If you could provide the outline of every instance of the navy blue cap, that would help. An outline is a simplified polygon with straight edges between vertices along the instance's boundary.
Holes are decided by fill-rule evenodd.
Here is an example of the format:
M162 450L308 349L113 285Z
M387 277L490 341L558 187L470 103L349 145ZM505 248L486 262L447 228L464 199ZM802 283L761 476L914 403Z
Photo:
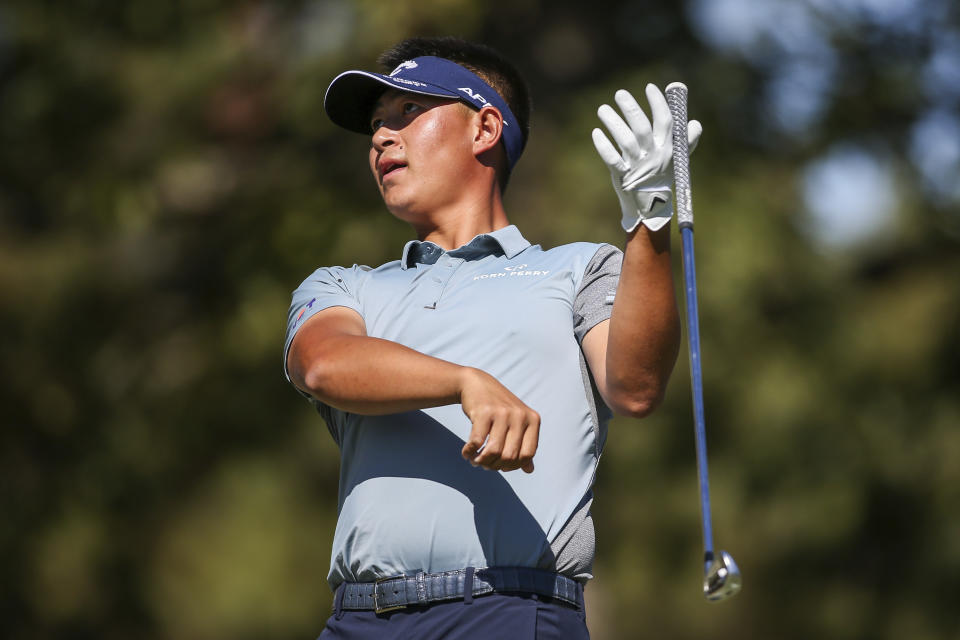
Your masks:
M370 114L377 99L387 87L412 93L456 99L478 110L489 104L500 111L504 124L501 138L504 144L510 170L515 165L523 150L526 141L518 121L499 93L477 75L456 63L446 59L432 56L423 56L401 63L388 75L356 70L341 73L330 84L325 95L324 106L328 115L335 124L354 132L370 134Z

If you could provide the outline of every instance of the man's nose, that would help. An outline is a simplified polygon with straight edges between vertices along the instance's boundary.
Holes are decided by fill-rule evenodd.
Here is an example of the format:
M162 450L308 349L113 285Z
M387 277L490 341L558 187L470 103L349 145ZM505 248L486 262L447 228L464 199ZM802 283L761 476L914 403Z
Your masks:
M397 131L386 125L382 125L373 133L372 142L375 148L382 149L392 145L397 144Z

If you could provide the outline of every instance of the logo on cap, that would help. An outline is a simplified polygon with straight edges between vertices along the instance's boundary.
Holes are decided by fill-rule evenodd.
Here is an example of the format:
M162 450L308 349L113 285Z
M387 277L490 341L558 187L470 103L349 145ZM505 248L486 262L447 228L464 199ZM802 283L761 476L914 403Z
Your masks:
M409 60L411 61L405 61L399 64L389 75L391 78L405 69L413 69L418 67L418 65L415 61Z
M459 87L458 90L465 93L472 99L478 101L485 106L489 103L481 94L474 92L471 88L467 87Z

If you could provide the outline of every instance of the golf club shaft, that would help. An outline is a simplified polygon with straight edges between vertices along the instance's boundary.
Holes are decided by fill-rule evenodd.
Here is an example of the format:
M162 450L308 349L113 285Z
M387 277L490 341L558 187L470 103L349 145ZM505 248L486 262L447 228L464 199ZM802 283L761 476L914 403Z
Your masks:
M689 156L687 122L687 88L681 83L673 83L666 89L666 97L673 117L673 159L676 188L677 216L682 238L682 257L687 318L689 355L695 430L696 454L701 502L701 518L704 550L705 572L709 570L713 557L713 543L706 444L697 295L693 231L693 216L689 167Z
M713 559L713 547L712 524L709 489L701 363L701 358L694 254L693 227L683 227L681 231L688 333L689 353L695 433L696 453L701 501L701 520L702 524L705 567L709 567Z

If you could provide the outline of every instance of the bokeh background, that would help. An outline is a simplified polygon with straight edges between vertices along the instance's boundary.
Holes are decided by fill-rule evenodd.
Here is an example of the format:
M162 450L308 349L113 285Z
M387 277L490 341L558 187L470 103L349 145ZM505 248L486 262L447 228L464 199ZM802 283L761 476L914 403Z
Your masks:
M507 210L526 236L546 246L581 240L622 242L616 199L590 141L596 108L618 89L683 80L690 88L690 112L706 129L692 164L714 525L718 546L731 550L746 577L743 594L722 605L701 598L700 528L687 364L682 355L663 408L645 421L615 420L595 490L599 556L588 594L590 627L596 640L628 638L949 639L960 634L960 88L960 17L954 0L418 1L6 0L0 8L0 500L0 636L14 640L49 638L231 639L314 638L331 609L326 577L335 516L338 454L321 420L281 377L281 350L289 293L315 266L392 261L411 233L384 211L365 168L366 139L335 129L321 111L325 86L341 69L372 68L379 51L405 36L455 34L492 44L517 62L532 84L535 103L532 139L507 194Z

